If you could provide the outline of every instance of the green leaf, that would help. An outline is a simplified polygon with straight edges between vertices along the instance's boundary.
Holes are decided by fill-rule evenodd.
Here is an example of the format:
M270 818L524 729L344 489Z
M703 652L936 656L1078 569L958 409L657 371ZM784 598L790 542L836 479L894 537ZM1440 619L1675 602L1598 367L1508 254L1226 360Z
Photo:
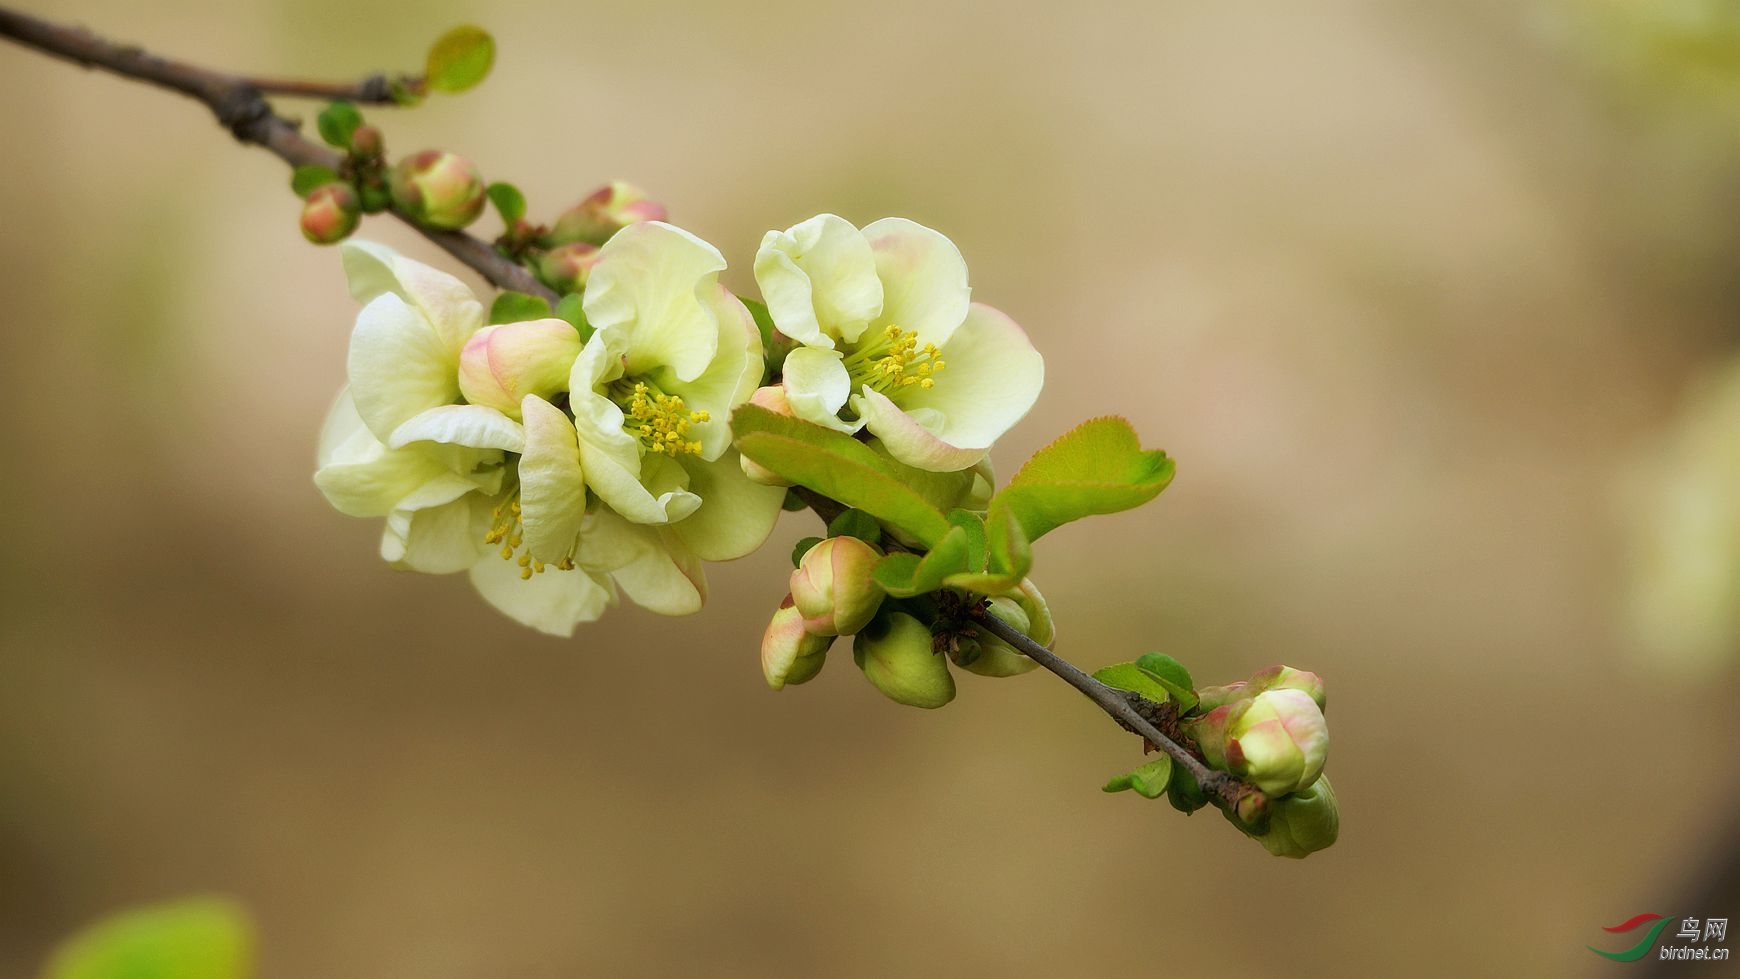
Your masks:
M349 150L353 134L363 123L363 117L353 104L343 101L338 101L330 104L317 115L317 129L323 140L329 145L342 150Z
M962 529L967 536L967 567L973 569L985 568L989 557L984 520L977 514L967 510L956 508L946 515L951 524Z
M296 167L292 172L291 181L291 188L298 197L305 198L317 187L340 180L338 174L329 168L311 164Z
M1183 713L1195 707L1199 699L1195 692L1193 679L1187 669L1175 659L1167 655L1158 653L1148 653L1139 657L1134 663L1137 668L1167 690Z
M526 212L527 206L523 193L514 185L504 182L496 182L488 185L486 193L507 226L511 227L523 218Z
M466 25L453 28L436 41L428 53L426 65L426 84L431 90L455 93L464 91L478 84L487 76L495 58L495 42L488 32L476 26Z
M390 195L384 186L365 184L358 188L362 210L366 213L379 213L387 209L391 203Z
M951 586L991 596L1003 594L1015 589L1031 570L1032 560L1031 550L1018 521L1012 518L1004 507L994 507L984 528L988 553L984 571L950 576L946 583Z
M771 354L775 346L774 337L775 328L769 311L765 304L753 299L744 298L740 300L750 312L755 322L761 337L763 350ZM773 365L773 369L778 370L778 365Z
M940 509L922 493L928 474L892 462L848 435L748 404L736 408L731 422L739 452L784 478L851 507L866 511L884 524L902 531L931 548L952 528Z
M951 527L941 540L922 557L903 552L895 552L882 559L873 570L872 577L893 597L906 598L935 591L942 587L950 576L967 570L966 564L968 535L961 527Z
M549 303L541 297L512 291L504 291L497 295L491 306L488 321L490 325L548 318L553 314Z
M829 537L849 536L874 544L881 540L881 528L874 517L862 510L856 509L847 509L828 524Z
M816 536L809 536L798 541L792 552L792 562L795 569L800 564L803 557L808 551L821 542L823 538Z
M1103 786L1103 791L1109 793L1133 789L1144 798L1155 799L1166 793L1172 770L1172 759L1163 754L1154 760L1127 774L1113 778Z
M808 504L797 492L788 490L782 502L782 509L786 512L802 512L808 509Z
M74 935L57 949L43 974L44 979L248 979L255 974L255 942L252 923L245 911L231 901L214 898L198 898L130 910L103 919Z
M1110 687L1135 693L1155 703L1166 703L1170 698L1169 690L1143 671L1133 662L1124 662L1103 667L1092 674L1094 678Z
M1176 466L1161 450L1143 451L1135 432L1124 418L1108 417L1087 421L1036 453L992 500L991 509L1005 508L1020 524L1029 544L1060 525L1091 515L1111 513L1136 507L1156 497L1171 481Z
M583 343L590 339L594 331L586 318L583 308L583 297L578 294L567 294L559 298L552 315L567 321L575 327Z

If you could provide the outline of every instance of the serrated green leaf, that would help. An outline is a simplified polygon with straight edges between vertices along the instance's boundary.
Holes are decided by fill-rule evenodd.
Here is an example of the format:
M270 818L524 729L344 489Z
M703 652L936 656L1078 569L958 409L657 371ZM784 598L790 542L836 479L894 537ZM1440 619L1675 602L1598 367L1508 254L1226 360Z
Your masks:
M130 910L99 921L70 938L57 949L43 974L44 979L248 979L255 974L255 942L252 924L246 912L232 902L215 898L199 898Z
M799 540L794 547L792 554L792 562L795 569L800 564L803 557L808 551L821 542L823 538L816 536L809 536Z
M967 534L961 527L951 527L941 540L921 557L903 552L895 552L880 560L872 573L873 578L894 598L907 598L939 590L950 576L966 570Z
M850 536L874 544L879 543L881 538L881 528L874 517L864 511L856 509L847 509L828 524L828 536Z
M1090 515L1112 513L1136 507L1156 497L1170 483L1176 466L1161 450L1142 451L1136 434L1124 418L1106 417L1087 421L1036 453L992 500L992 510L1002 508L1021 523L1027 542L1032 543L1058 526Z
M848 506L866 511L884 524L899 529L931 548L952 528L941 511L921 493L924 474L886 459L850 436L746 403L735 410L731 422L739 452L780 476Z
M514 185L504 182L496 182L488 185L486 192L490 200L494 204L504 223L510 228L523 218L526 212L527 206L523 193Z
M462 92L478 84L487 76L495 57L495 44L491 35L480 27L464 25L452 29L437 40L428 52L425 76L428 89L453 93Z
M868 444L869 451L880 459L883 470L892 474L924 498L934 507L945 514L961 504L972 485L972 474L970 470L942 473L928 471L909 466L893 458L881 440L874 440Z
M1144 798L1155 799L1166 793L1172 770L1172 759L1163 754L1154 760L1127 774L1113 778L1104 785L1102 791L1110 793L1133 789Z
M1141 669L1133 662L1125 662L1107 666L1093 672L1093 677L1110 687L1135 693L1155 703L1166 703L1170 698L1170 692Z
M548 318L552 316L552 311L548 302L541 297L512 291L504 291L496 296L491 306L488 321L491 325Z
M586 318L583 308L583 297L578 294L566 294L559 299L553 311L553 315L572 324L578 332L583 343L590 339L594 331Z
M291 181L291 188L298 197L305 198L317 187L340 180L338 174L329 168L311 164L296 167L292 172Z
M1199 703L1193 680L1188 670L1174 658L1161 653L1150 653L1140 656L1135 662L1136 667L1166 689L1181 712L1187 712Z
M317 129L323 140L329 145L342 150L349 150L353 134L363 123L362 115L351 102L337 101L326 106L317 117Z

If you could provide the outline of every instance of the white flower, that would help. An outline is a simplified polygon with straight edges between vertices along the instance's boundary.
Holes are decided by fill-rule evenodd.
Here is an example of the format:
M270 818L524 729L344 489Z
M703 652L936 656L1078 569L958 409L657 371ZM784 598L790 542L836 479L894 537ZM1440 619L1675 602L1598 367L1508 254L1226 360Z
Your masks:
M952 242L939 233L902 218L885 218L860 230L836 215L822 214L782 232L768 232L758 250L753 271L776 327L800 346L787 356L782 373L787 402L798 417L849 433L864 427L884 442L894 459L931 471L957 471L983 459L993 442L1029 411L1043 384L1043 360L1016 322L989 306L970 302L965 262Z

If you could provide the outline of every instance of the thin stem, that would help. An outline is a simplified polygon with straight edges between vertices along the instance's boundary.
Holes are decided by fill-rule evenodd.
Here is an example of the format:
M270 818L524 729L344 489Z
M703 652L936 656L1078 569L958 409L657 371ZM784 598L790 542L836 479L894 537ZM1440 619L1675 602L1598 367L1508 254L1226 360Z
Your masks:
M261 94L380 105L398 105L393 93L394 83L385 73L377 73L355 83L333 83L309 80L249 76L246 80ZM414 88L418 83L418 79L402 76L398 81L400 85Z
M345 162L341 155L302 136L294 123L275 114L265 99L261 85L252 80L152 55L135 46L117 45L85 30L53 23L0 7L0 37L89 68L97 68L186 95L206 105L239 141L262 146L292 166L317 165L336 170ZM559 297L523 268L497 252L489 243L462 232L428 229L396 209L392 212L429 240L500 288L540 296L553 304Z

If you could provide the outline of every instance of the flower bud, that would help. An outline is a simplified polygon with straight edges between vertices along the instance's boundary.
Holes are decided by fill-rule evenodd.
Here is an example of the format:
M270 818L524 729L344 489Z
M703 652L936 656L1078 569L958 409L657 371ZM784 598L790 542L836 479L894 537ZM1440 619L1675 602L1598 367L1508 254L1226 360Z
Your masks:
M374 126L364 124L352 132L350 143L351 154L358 159L378 159L384 153L384 142L380 130Z
M843 536L825 539L806 552L790 579L791 595L807 629L818 636L852 635L869 623L882 603L884 592L870 575L882 555L875 547L855 537Z
M457 382L468 403L494 408L516 420L521 417L521 403L526 395L534 394L546 400L568 387L570 371L581 349L580 337L572 325L563 320L553 318L487 326L474 333L461 350Z
M978 675L994 677L1018 676L1039 666L1036 662L987 630L979 629L977 639L963 639L954 655L956 664ZM1017 591L990 599L988 612L1040 644L1048 646L1055 637L1050 613L1042 595L1030 580L1023 580Z
M1292 688L1262 692L1233 717L1226 731L1224 754L1227 770L1248 779L1269 796L1287 795L1308 787L1321 775L1330 741L1323 713L1307 693Z
M627 182L615 181L593 193L584 200L558 217L549 234L549 240L554 243L584 242L601 246L617 231L631 224L645 221L664 220L667 215L663 205L648 198L644 191Z
M764 408L787 417L796 417L787 399L782 385L772 385L759 388L748 398L748 403ZM745 476L753 482L763 485L785 487L793 484L745 456L739 455L740 465Z
M1265 833L1253 836L1273 855L1297 859L1332 845L1338 837L1339 817L1336 799L1329 781L1326 777L1317 780L1309 787L1291 795L1269 801L1268 827Z
M305 201L300 221L301 230L307 240L316 244L334 244L348 237L357 227L360 217L360 202L354 189L348 183L334 182L321 185L310 192Z
M928 626L906 613L895 612L878 617L854 639L854 659L869 681L888 697L899 703L928 709L943 706L954 698L955 686L944 656L934 651L932 635Z
M826 653L834 638L811 635L804 627L801 615L788 595L774 614L764 635L761 648L761 662L765 677L771 689L778 690L789 684L801 684L813 678L823 667Z
M600 252L599 247L583 242L573 242L556 247L539 258L538 268L539 276L544 283L560 293L578 292L584 288L592 268L597 263Z
M425 150L406 157L392 168L388 186L394 204L409 217L421 224L440 229L459 229L469 224L481 214L486 200L486 185L476 166L463 156L439 150Z
M1292 689L1304 692L1310 696L1320 709L1327 707L1323 680L1317 674L1298 670L1282 665L1268 667L1252 676L1249 685L1249 693L1254 694L1270 690Z

